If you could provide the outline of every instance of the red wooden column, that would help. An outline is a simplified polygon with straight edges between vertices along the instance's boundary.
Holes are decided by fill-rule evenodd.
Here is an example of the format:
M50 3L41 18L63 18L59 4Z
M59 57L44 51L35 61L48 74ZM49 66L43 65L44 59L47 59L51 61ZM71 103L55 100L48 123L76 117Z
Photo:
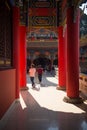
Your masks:
M15 97L16 99L19 98L19 85L20 87L19 80L20 80L19 77L19 71L20 73L19 66L19 60L20 50L19 37L19 16L20 12L18 7L14 6L16 7L13 7L13 66L16 70L16 84L15 93Z
M58 41L59 39L58 48L58 65L59 71L58 69L59 74L58 78L59 76L59 87L58 85L57 89L65 89L66 85L66 75L65 62L65 44L63 34L63 26L59 26L61 27L58 27Z
M79 14L79 10L76 12L75 13L77 14L74 14L74 9L73 7L69 7L67 10L67 54L66 69L66 89L67 95L68 96L64 97L64 101L71 103L78 103L82 102L81 98L79 96L79 21L80 21L79 17L80 19ZM76 15L76 18L75 16Z
M26 66L26 61L27 63L26 59L27 61L26 52L26 26L24 25L20 25L20 88L23 89L28 89L26 86L26 72L27 74Z

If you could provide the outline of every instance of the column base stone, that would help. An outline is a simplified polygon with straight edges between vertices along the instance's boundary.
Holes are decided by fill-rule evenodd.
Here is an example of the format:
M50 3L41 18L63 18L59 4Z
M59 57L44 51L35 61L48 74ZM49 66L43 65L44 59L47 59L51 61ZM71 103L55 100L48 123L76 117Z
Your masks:
M64 86L57 86L56 89L59 90L66 90L66 87Z
M15 99L15 103L19 103L20 102L20 98L16 98L18 99Z
M24 91L30 89L26 86L23 87L19 89L22 91Z
M83 99L80 97L76 98L64 97L63 101L67 103L78 104L83 103Z

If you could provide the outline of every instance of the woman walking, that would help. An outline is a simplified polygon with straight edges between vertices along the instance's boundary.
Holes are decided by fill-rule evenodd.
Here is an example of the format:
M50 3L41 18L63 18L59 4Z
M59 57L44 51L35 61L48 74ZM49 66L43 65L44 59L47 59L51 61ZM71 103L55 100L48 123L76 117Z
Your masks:
M31 68L29 70L29 74L32 85L33 88L35 88L35 84L34 79L35 79L36 69L34 64L31 64Z

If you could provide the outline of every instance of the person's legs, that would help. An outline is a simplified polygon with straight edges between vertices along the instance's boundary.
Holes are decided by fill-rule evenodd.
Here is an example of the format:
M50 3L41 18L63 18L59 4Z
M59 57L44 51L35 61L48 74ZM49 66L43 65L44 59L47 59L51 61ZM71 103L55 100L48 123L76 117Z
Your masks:
M35 77L30 77L32 83L32 87L35 87L34 78Z
M42 75L40 74L39 73L38 77L40 84L42 80Z

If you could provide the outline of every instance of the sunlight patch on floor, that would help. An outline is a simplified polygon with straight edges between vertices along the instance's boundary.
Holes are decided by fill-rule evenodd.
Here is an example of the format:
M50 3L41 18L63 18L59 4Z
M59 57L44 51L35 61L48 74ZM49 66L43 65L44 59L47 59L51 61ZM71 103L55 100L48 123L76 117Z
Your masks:
M46 77L47 80L53 83L57 83L58 85L58 79L57 79L54 77Z
M28 108L27 107L27 106L24 101L20 93L20 102L22 109Z
M58 111L70 113L85 113L85 111L81 110L81 109L74 105L69 103L65 103L63 100L63 99L66 94L64 91L58 90L57 90L53 87L42 87L44 88L40 88L40 91L36 91L36 90L29 89L29 93L31 93L31 94L41 107L47 108L47 109L55 111Z

